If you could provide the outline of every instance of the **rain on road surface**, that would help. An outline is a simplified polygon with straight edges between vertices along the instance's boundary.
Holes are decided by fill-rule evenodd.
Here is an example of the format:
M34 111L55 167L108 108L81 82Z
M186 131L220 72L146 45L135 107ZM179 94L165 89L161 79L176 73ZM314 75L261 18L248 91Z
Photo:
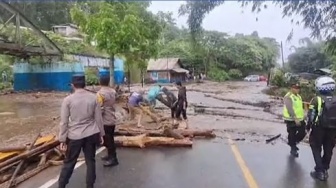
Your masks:
M100 159L101 153L97 155L97 175L96 188L103 188L111 187L116 188L199 188L221 188L225 187L232 188L320 188L327 187L331 188L336 187L336 179L332 178L336 176L335 157L332 162L330 172L330 179L326 182L319 182L312 179L308 173L315 167L309 146L304 143L299 145L300 158L294 159L289 156L289 148L286 144L286 133L285 126L279 118L279 105L260 92L265 87L266 83L238 83L228 83L227 86L236 86L233 89L229 87L219 88L215 84L211 85L218 91L202 88L210 92L205 96L203 92L188 92L188 98L190 105L188 113L191 127L215 129L218 137L212 140L194 140L193 148L158 148L136 149L122 148L118 149L119 166L111 168L104 168ZM57 188L57 176L61 167L54 167L47 170L19 186L23 188L50 187ZM86 165L78 165L70 181L69 188L85 187ZM281 138L270 144L265 144L265 140L279 133L283 134ZM211 83L198 87L210 87ZM272 110L264 110L268 107Z

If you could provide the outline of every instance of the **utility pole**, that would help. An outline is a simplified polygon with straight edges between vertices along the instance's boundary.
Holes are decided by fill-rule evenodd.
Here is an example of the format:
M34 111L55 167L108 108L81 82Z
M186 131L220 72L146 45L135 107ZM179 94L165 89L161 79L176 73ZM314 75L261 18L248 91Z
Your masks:
M282 64L282 68L284 68L284 60L283 49L283 45L281 40L280 48L281 46L281 50Z

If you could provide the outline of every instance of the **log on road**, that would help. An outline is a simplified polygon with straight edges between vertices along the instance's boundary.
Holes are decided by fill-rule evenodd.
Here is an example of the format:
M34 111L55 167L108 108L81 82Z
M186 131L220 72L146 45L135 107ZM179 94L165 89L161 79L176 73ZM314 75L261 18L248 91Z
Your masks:
M177 139L165 137L149 137L145 135L147 134L141 134L143 135L133 136L119 136L115 137L115 141L117 146L131 147L135 147L144 148L148 146L162 146L181 147L192 147L192 142L191 140L187 138L183 139Z
M0 153L17 152L21 152L26 150L28 148L25 146L18 146L16 147L8 147L0 148Z
M143 134L147 134L148 136L155 137L160 137L169 136L163 131L165 130L150 130L135 128L124 128L120 127L122 128L117 129L115 133L116 135L131 136L135 136ZM181 130L173 129L173 131L183 136L188 137L201 137L212 138L216 137L216 136L213 131L214 130L205 130L191 129Z
M22 153L5 161L0 163L0 170L5 167L23 159L29 158L30 157L39 155L49 150L54 148L59 145L59 141L57 140L55 140L48 143L46 143L31 150L32 151Z

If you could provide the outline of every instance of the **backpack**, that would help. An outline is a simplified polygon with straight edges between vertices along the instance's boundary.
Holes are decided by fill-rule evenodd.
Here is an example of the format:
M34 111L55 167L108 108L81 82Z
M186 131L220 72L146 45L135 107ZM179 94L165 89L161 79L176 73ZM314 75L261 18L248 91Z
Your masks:
M320 125L323 127L328 128L332 128L336 129L336 97L332 96L328 96L323 98L322 99L322 110L320 118Z

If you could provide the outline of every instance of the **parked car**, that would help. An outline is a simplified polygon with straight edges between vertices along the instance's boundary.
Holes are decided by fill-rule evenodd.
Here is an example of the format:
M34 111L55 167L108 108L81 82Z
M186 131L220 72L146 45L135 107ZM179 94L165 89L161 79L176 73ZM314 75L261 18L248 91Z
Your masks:
M267 83L267 77L266 77L262 75L260 76L259 77L259 81L266 81Z
M256 82L259 81L259 75L250 75L246 77L245 76L244 81L252 82Z

